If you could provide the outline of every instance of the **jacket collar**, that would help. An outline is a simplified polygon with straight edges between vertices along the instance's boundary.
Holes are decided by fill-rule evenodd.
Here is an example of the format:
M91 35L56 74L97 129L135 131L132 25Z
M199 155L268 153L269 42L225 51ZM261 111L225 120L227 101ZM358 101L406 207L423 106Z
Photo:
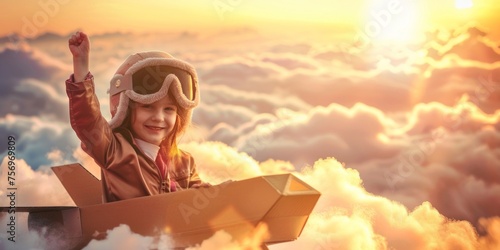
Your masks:
M138 138L134 138L135 143L142 151L142 152L152 160L155 161L155 160L160 149L160 147L156 145L150 143L139 139Z

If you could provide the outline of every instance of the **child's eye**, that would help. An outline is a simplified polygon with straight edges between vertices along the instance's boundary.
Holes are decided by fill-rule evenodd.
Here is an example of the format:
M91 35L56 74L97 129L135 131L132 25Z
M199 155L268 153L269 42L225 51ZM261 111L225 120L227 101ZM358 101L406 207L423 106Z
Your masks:
M175 111L175 108L173 107L167 107L163 109L166 111Z

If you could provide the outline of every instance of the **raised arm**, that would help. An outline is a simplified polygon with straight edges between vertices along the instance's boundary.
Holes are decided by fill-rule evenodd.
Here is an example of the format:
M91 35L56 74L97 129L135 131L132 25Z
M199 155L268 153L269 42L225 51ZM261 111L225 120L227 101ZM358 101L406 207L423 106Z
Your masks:
M70 123L73 129L82 143L82 148L102 167L107 168L107 155L113 144L113 136L112 131L107 122L100 112L100 107L98 99L95 93L95 88L92 76L89 71L89 56L90 42L88 36L82 32L77 32L68 40L69 48L73 56L73 61L74 73L72 78L70 77L66 82L66 90L69 100Z

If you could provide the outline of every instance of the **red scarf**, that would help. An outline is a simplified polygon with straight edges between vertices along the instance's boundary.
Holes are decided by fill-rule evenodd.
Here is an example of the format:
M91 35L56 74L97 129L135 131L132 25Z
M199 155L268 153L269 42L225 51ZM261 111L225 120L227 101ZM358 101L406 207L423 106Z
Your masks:
M166 160L165 160L161 150L160 150L157 155L155 162L157 166L160 171L163 183L164 182L170 182L170 192L172 192L176 191L176 186L174 181L170 179L169 168L169 163L168 165ZM166 181L165 179L166 177Z

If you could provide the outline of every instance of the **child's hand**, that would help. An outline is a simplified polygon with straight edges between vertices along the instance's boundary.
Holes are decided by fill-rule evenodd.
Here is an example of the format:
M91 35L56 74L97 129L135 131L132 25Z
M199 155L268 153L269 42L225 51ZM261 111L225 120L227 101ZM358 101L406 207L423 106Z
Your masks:
M209 183L202 182L203 183L201 183L194 184L190 187L195 188L208 187L213 186Z
M79 31L72 35L68 41L69 47L70 50L74 58L88 58L90 49L90 41L88 37L85 33Z

